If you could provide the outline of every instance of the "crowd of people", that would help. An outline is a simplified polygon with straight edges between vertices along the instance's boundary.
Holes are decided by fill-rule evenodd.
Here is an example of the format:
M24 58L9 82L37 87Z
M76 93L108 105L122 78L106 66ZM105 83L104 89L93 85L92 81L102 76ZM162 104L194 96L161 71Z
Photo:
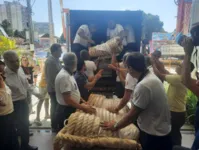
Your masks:
M0 139L3 144L0 144L0 149L5 150L37 150L38 148L29 145L29 113L31 113L31 95L35 95L39 100L37 108L37 114L35 122L40 125L40 113L42 104L45 100L45 118L51 118L51 124L52 132L59 132L63 127L70 115L78 109L91 114L96 113L96 110L85 101L87 101L92 89L102 76L103 71L97 68L98 65L91 61L87 50L76 43L75 53L71 52L64 53L62 64L59 59L62 53L61 45L57 44L53 44L50 49L51 56L48 56L42 69L42 75L39 84L39 92L35 92L35 85L37 74L34 73L33 67L29 65L28 57L24 56L20 59L15 51L7 51L3 54L4 62L0 60L0 122L1 126L0 131ZM185 122L186 106L186 100L185 100L187 89L189 89L199 97L199 83L195 80L191 78L190 74L195 66L189 61L194 47L191 39L187 38L182 44L186 54L183 63L176 67L176 74L173 74L166 70L164 64L160 61L161 51L156 51L149 57L137 52L129 52L125 53L121 62L116 59L116 55L112 53L112 62L107 66L117 72L116 89L116 94L121 100L117 107L108 109L111 113L117 113L130 102L131 106L129 112L118 122L114 121L108 122L101 122L100 126L105 130L116 131L123 128L133 122L137 125L140 130L140 137L139 142L141 143L143 150L172 150L174 146L180 146L182 139L180 131ZM86 36L82 25L77 32L76 42L79 41L89 43L93 43L90 37ZM193 145L192 150L197 150L199 147L199 132L197 123L196 128L196 138ZM111 38L111 31L117 27L121 28L112 21L109 24L109 31L108 37ZM169 83L169 88L166 94L163 84L164 81ZM89 30L95 31L94 26L83 26ZM48 113L49 101L49 96L51 105L50 114ZM19 145L18 137L22 140ZM125 39L121 38L122 42ZM196 119L199 114L197 113Z

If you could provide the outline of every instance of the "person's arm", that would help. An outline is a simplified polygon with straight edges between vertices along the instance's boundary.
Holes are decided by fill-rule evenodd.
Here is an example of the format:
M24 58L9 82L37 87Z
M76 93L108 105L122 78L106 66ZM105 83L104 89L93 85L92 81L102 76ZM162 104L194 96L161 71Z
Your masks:
M45 71L46 79L46 83L50 85L51 86L53 86L55 81L55 79L59 71L58 70L57 66L54 62L50 61L52 62L48 62L45 66Z
M116 54L112 54L111 64L115 66L118 66L118 62L116 58Z
M101 78L103 70L100 70L94 77L91 81L86 83L84 86L84 88L89 89L87 90L91 90L95 85L97 81Z
M159 77L163 82L165 79L166 74L162 74L156 67L156 65L153 65L153 70L156 76Z
M5 84L1 75L0 76L0 89L2 89L7 90L5 88ZM6 103L3 101L4 97L1 97L1 94L0 96L0 106L6 106Z
M96 112L96 110L92 107L88 105L82 105L76 102L77 101L72 98L74 97L72 97L70 92L66 92L62 94L64 98L64 100L66 103L74 108L81 110L87 113L91 113L91 114Z
M115 109L116 112L119 112L123 107L124 109L124 107L129 101L131 97L131 94L134 92L132 90L126 89L125 88L125 92L123 97L119 104Z
M109 123L105 122L102 122L100 125L103 129L108 130L116 131L117 130L121 129L125 127L131 123L132 123L132 120L136 119L143 110L147 109L148 103L149 105L150 92L147 88L143 86L139 86L136 90L135 88L134 98L132 102L133 102L133 105L130 111L118 122L117 123L113 122ZM139 91L143 91L142 93Z
M121 83L122 83L123 86L125 86L125 84L126 72L122 71L119 71L118 75Z
M164 64L158 60L154 60L154 63L157 69L163 74L170 74L170 72L166 70Z

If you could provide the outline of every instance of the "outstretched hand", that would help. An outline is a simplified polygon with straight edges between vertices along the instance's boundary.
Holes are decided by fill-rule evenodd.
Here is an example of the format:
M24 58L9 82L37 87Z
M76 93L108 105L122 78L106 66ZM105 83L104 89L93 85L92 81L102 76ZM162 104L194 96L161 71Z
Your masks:
M109 107L111 108L107 108L108 111L112 113L116 113L116 115L119 111L115 108Z
M100 122L100 128L101 126L103 130L107 130L116 131L115 127L114 127L116 122L114 121L109 121L111 122L103 121L105 122Z
M184 38L184 40L182 41L182 45L184 48L185 54L189 56L191 56L194 49L194 47L192 39L188 37Z

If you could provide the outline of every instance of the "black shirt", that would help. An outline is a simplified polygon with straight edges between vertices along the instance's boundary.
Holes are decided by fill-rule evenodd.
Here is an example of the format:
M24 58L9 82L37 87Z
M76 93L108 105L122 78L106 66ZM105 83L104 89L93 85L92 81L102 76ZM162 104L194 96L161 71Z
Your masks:
M85 73L82 73L78 71L75 73L75 77L80 93L82 98L87 101L90 94L88 90L88 88L87 90L84 86L88 83L88 78Z

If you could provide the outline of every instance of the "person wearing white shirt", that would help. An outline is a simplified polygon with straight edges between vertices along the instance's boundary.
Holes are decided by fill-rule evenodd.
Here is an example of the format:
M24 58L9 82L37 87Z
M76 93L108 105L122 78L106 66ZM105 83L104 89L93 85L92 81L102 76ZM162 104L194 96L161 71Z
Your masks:
M5 81L7 85L11 90L12 94L12 98L14 107L14 114L16 123L16 127L19 134L21 138L21 149L24 150L35 150L39 149L37 147L33 147L29 145L29 111L27 99L27 94L29 87L29 85L26 77L24 73L20 67L19 69L19 59L15 51L6 51L3 55L3 57L5 61L6 66L5 73L5 77L6 77Z
M124 47L125 46L127 45L127 42L125 38L125 32L123 26L119 24L116 24L115 21L111 20L108 22L107 35L107 40L109 40L116 37L120 37L120 38Z
M111 107L109 110L110 112L117 113L125 106L129 103L130 99L134 98L133 97L133 92L135 87L137 83L137 79L133 78L130 74L126 72L125 75L124 87L120 87L117 91L124 89L125 89L123 94L122 97L121 101L120 101L119 105L114 108ZM126 60L128 56L131 53L126 53L123 57L123 66L125 69L126 65ZM121 82L122 82L120 78L121 78L119 75L118 77L120 81ZM118 72L120 72L120 69L117 69ZM115 94L118 96L118 93Z
M87 77L94 77L95 75L95 71L97 70L97 66L96 66L95 62L91 61L90 58L88 51L84 50L83 49L80 53L80 57L83 61L84 60L86 68L85 75L86 73Z
M129 51L136 51L137 47L136 49L136 44L135 33L133 27L129 24L128 24L124 26L125 33L125 37L127 42L127 45L123 48Z
M80 51L84 49L86 49L86 50L92 45L96 43L92 40L92 35L95 31L96 33L96 28L94 24L88 24L90 25L83 24L85 25L81 25L77 31L75 37L74 42L73 40L72 50L76 55L79 59L80 57Z
M132 106L129 112L118 122L113 121L109 122L102 122L100 126L106 130L116 131L123 128L132 123L133 120L137 118L138 125L141 133L140 140L143 150L172 150L172 144L170 135L171 127L170 117L170 113L167 101L167 97L162 82L153 74L149 72L146 66L144 55L136 52L130 54L127 58L126 62L128 71L130 75L138 80L137 84L134 90L133 99L131 98Z
M70 115L78 109L85 111L83 112L91 113L95 113L95 109L92 107L88 105L84 104L80 104L81 96L79 91L78 86L74 77L73 74L76 70L77 66L77 58L74 53L66 53L63 57L64 66L58 74L55 80L55 86L56 96L58 104L56 113L55 117L56 116L59 126L59 130L63 128L64 124L64 121L69 118Z

